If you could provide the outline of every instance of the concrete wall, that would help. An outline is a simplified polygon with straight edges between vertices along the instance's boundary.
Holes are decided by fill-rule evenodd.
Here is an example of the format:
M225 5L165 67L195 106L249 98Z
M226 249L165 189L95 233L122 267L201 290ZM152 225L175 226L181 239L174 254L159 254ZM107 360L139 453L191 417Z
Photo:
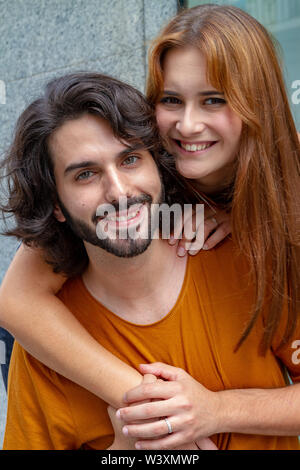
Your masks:
M160 29L177 11L177 0L0 0L0 154L4 152L11 139L16 119L22 111L39 93L44 84L53 77L74 71L97 71L118 77L144 91L146 71L146 53L147 45ZM0 283L16 250L17 242L0 235ZM5 416L6 398L0 377L0 447L2 440Z

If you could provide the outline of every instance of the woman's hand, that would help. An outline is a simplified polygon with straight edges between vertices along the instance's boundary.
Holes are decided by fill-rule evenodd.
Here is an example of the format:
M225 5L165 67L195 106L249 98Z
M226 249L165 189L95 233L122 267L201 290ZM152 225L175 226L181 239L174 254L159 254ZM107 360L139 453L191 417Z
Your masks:
M230 214L223 210L215 210L205 205L204 214L204 225L202 222L201 212L200 208L198 214L196 210L189 214L185 214L182 223L177 224L173 234L169 241L169 245L174 245L179 238L177 249L177 255L183 257L187 253L191 255L196 255L201 249L208 250L214 247L231 233L231 229ZM190 228L185 231L185 226Z
M138 438L135 448L144 449L173 449L196 441L200 449L217 449L208 437L220 431L219 420L220 400L217 392L211 392L181 369L160 363L141 365L140 369L144 373L151 373L166 380L153 383L140 385L126 393L124 400L129 405L146 399L150 402L118 410L117 414L126 424L122 431L128 436ZM172 433L168 434L168 427L164 417L167 417L172 429ZM152 419L154 422L137 424L138 420Z
M136 438L129 437L128 434L126 437L122 432L123 424L121 420L116 417L116 412L117 410L109 406L107 410L113 427L115 437L113 444L106 450L138 450L135 446ZM173 450L217 450L217 448L210 439L202 439L196 443L194 442L177 447Z

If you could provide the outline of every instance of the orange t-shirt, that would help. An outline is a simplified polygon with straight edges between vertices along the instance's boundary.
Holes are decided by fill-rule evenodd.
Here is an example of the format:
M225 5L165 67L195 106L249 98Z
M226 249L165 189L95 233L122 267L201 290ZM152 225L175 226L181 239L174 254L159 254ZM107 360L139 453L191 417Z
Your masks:
M264 357L257 355L263 328L263 315L259 318L247 340L235 354L233 350L249 318L253 290L248 278L247 265L242 256L235 254L233 242L227 240L213 250L201 253L196 257L189 257L184 282L175 306L162 320L149 325L136 325L122 319L104 307L88 292L80 278L67 281L59 295L75 316L97 341L121 359L137 369L138 364L159 361L183 368L198 381L212 391L241 388L272 388L286 386L282 365L286 366L293 381L300 381L300 361L295 360L295 340L300 338L300 329L277 357L271 348ZM25 352L20 345L16 344L12 355L8 395L8 410L4 449L106 449L113 441L112 429L107 413L107 404L88 391L51 370ZM219 449L299 449L298 438L249 435L233 433L226 433L212 437Z

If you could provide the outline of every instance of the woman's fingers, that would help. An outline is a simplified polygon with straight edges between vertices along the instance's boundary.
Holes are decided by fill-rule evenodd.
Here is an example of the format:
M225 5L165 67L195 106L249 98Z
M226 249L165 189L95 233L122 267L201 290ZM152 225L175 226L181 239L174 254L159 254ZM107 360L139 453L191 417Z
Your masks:
M160 382L160 378L159 380L155 375L146 373L143 377L142 383L141 385L148 384L157 383L155 382ZM151 400L143 398L143 400L139 402L139 404L146 403L150 401ZM131 406L135 406L136 404L137 403L131 402Z
M204 220L204 225L199 226L197 230L198 230L197 235L194 240L189 243L184 238L178 242L178 250L185 246L186 251L191 255L196 255L203 247L211 232L217 229L218 225L218 220L214 217L212 217ZM203 230L203 232L200 236L200 230Z
M208 250L214 247L215 246L227 237L231 232L231 227L230 222L226 221L217 226L217 227L215 231L207 237L203 246L203 250Z
M122 431L124 435L132 439L134 438L138 438L138 443L142 449L159 449L168 448L168 449L176 447L180 445L182 449L185 449L184 443L191 440L189 433L187 424L183 416L178 417L176 416L168 417L169 427L164 418L159 419L150 423L136 424L131 425L127 424L124 426ZM204 450L217 450L216 446L211 439L205 437L197 439L196 443L199 449ZM168 439L170 435L174 435L172 442ZM155 443L155 447L153 447L153 439ZM171 426L171 434L169 431ZM172 445L174 447L168 447Z
M140 420L150 419L155 418L160 418L164 416L168 416L173 415L176 411L178 407L176 400L172 399L167 399L156 401L146 403L134 406L119 409L117 412L117 416L121 418L125 423Z
M198 211L190 210L189 212L185 212L181 223L180 230L178 224L174 233L174 238L178 238L179 240L177 248L177 252L178 256L184 256L188 249L188 247L192 241L197 245L198 252L202 247L204 241L202 233L203 229L203 209ZM169 244L175 244L173 242Z
M156 376L152 374L149 373L149 374L146 373L143 377L143 382L141 383L145 384L154 383L158 380Z
M178 386L177 382L170 382L158 380L154 383L149 383L147 384L143 383L137 387L130 390L125 394L123 401L128 404L142 402L140 401L158 399L160 400L172 398L178 391Z
M150 423L136 424L131 425L127 423L123 428L123 434L132 438L134 437L140 440L153 439L157 439L163 436L168 436L166 435L177 433L178 443L180 439L185 439L188 441L189 437L186 433L187 426L185 420L181 417L175 417L168 418L169 424L171 427L172 432L169 434L169 427L167 424L165 419L163 418L154 421ZM200 438L195 442L199 448L203 450L216 450L217 448L211 439L207 438Z
M188 375L184 370L161 362L156 362L154 363L144 364L140 364L139 368L143 374L153 374L156 376L162 377L163 379L173 381L183 378Z
M123 433L132 437L136 437L140 439L155 438L167 435L169 430L165 420L164 419L160 419L150 423L130 425L125 425L123 428ZM175 426L175 421L173 418L173 426Z
M231 231L231 227L230 214L223 210L214 210L210 208L205 208L205 218L199 217L194 211L189 217L185 217L180 228L177 226L173 236L168 242L173 246L179 238L177 249L177 255L181 257L185 256L187 253L191 255L196 255L202 248L207 250L212 248L222 241Z

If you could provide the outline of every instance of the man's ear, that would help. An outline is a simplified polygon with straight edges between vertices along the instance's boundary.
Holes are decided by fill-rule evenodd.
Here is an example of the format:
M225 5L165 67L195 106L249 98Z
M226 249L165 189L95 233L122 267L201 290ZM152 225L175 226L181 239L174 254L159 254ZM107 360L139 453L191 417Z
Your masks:
M66 220L66 219L63 214L61 210L61 209L58 204L55 204L53 213L56 219L60 222L65 222Z

